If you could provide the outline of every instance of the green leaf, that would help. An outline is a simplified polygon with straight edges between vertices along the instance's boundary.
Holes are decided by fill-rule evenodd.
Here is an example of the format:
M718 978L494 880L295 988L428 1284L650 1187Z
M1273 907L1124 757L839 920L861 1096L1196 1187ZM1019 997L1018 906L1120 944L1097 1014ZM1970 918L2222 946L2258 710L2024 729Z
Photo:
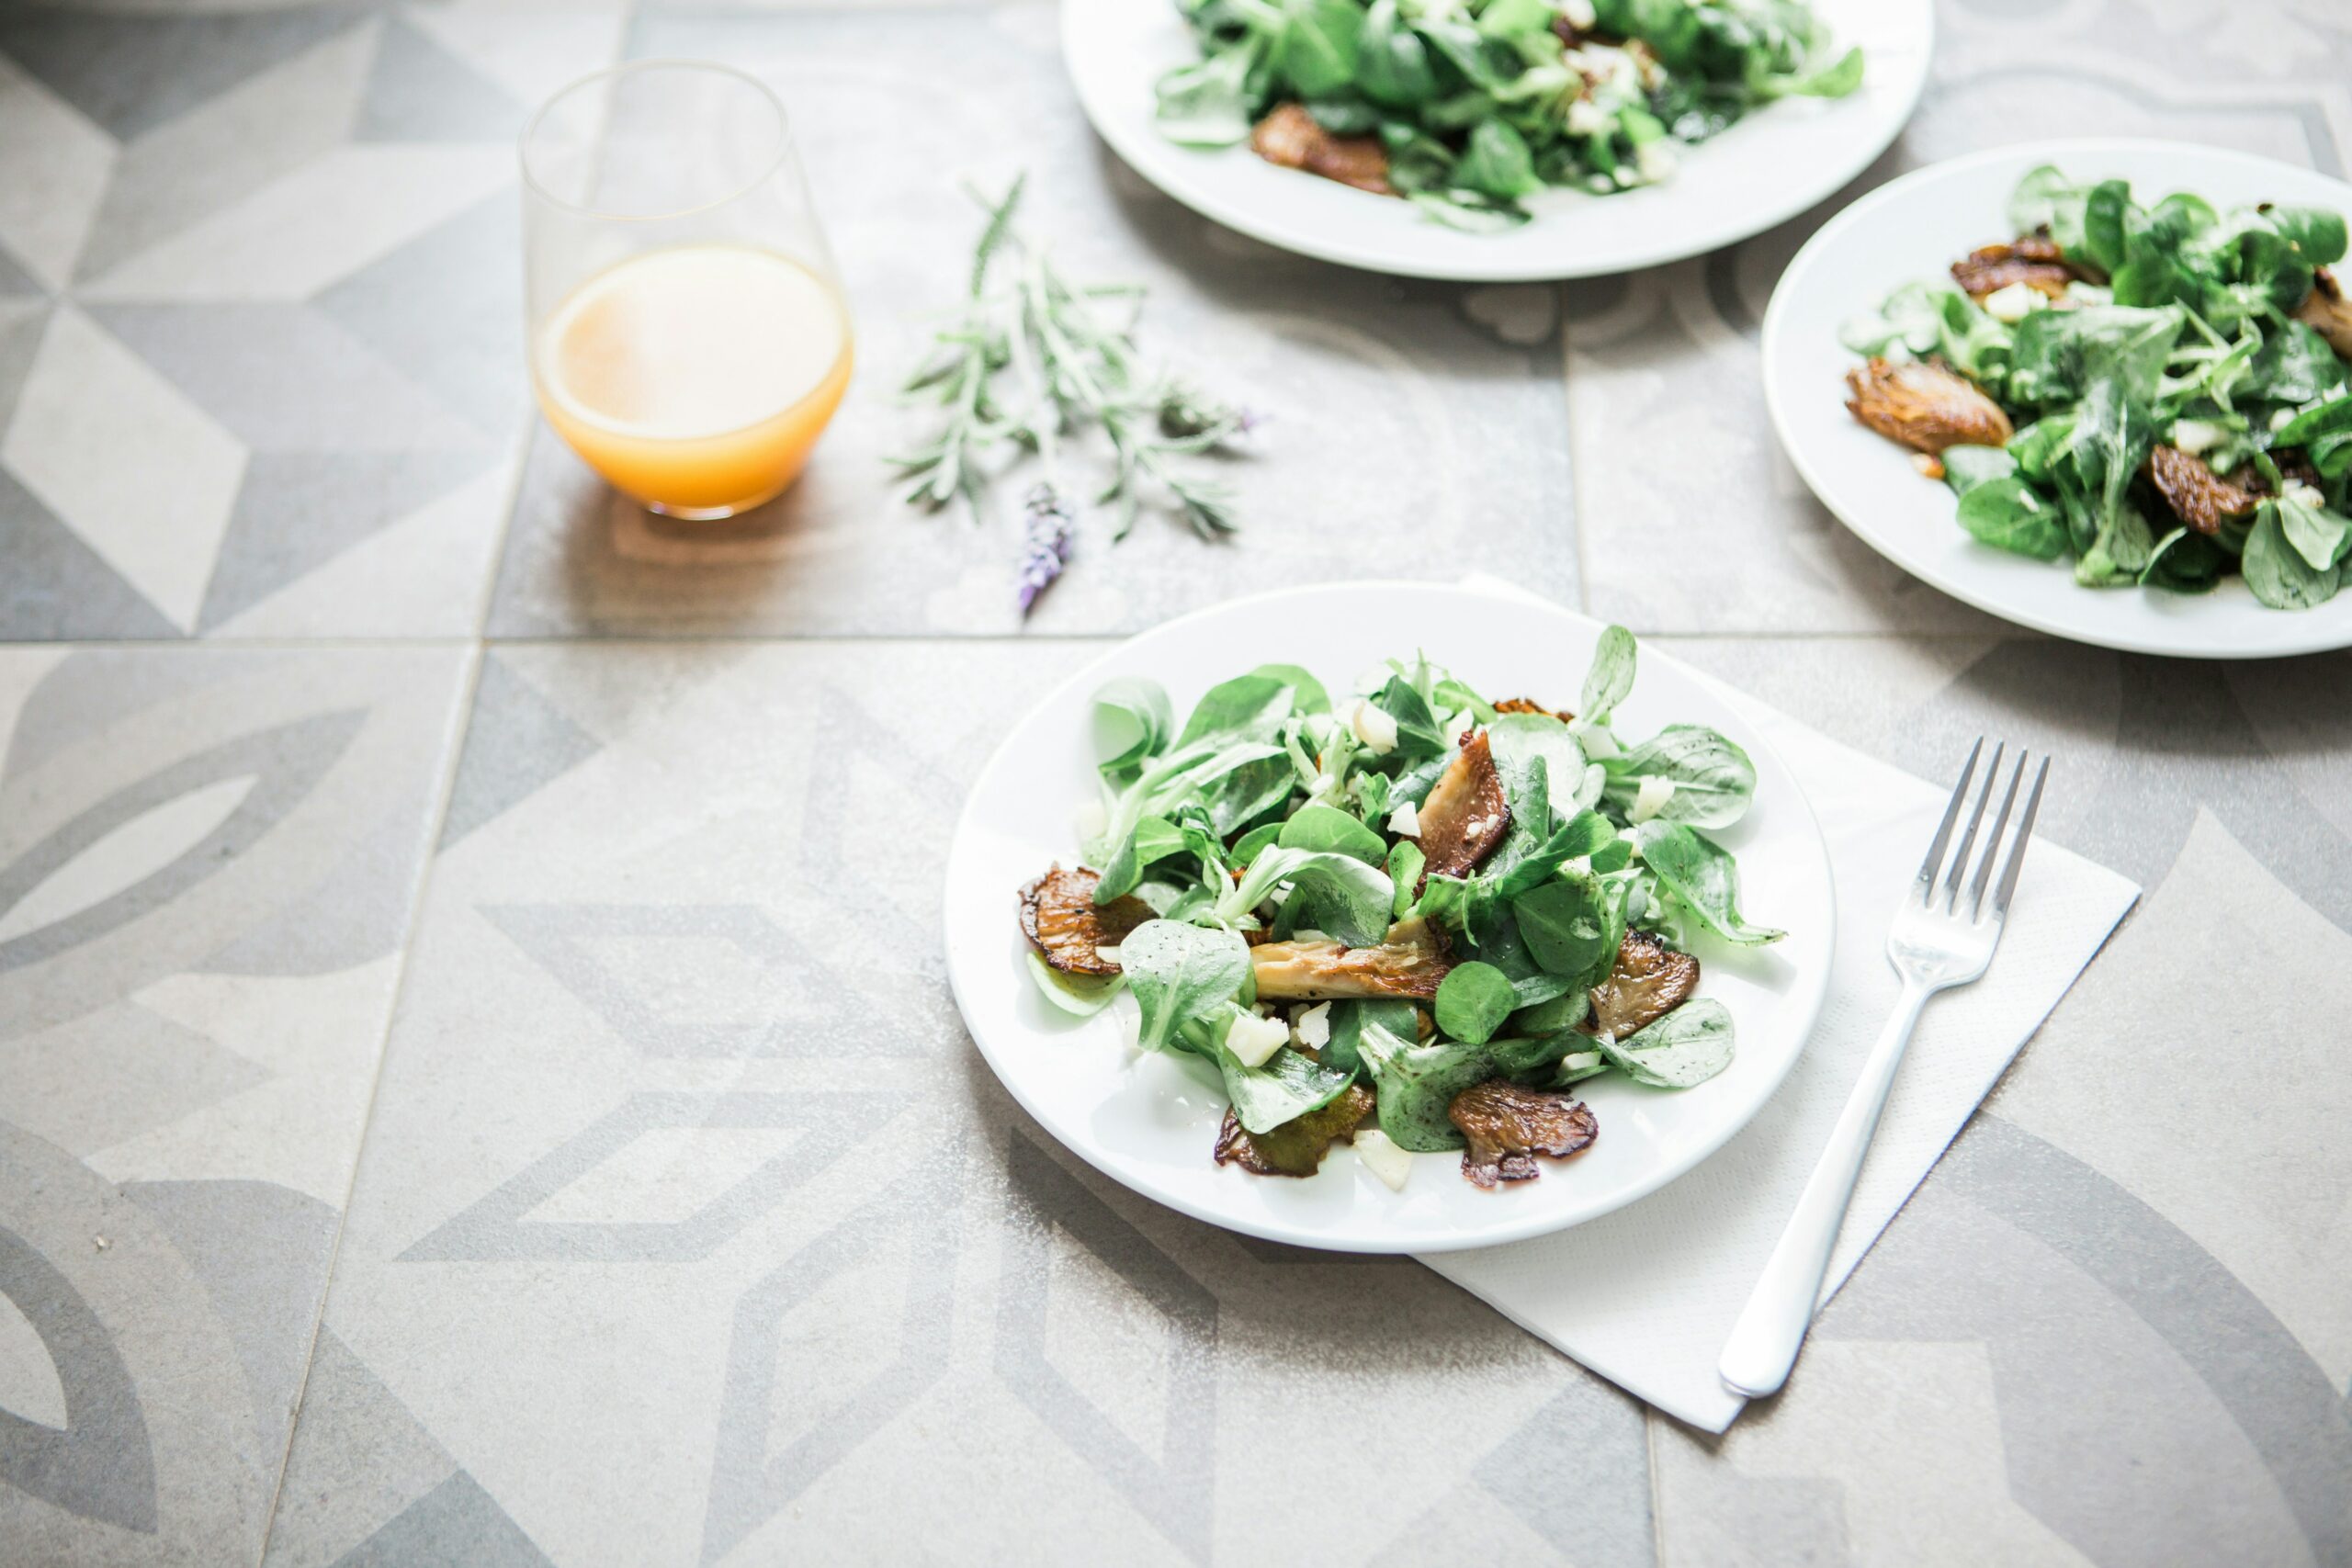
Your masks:
M1222 682L1204 694L1192 712L1177 742L1179 750L1204 740L1246 740L1262 742L1274 739L1293 709L1297 690L1288 679L1262 674L1249 674Z
M1524 139L1505 119L1491 116L1478 122L1471 130L1464 154L1454 168L1454 179L1460 186L1501 201L1513 201L1540 190L1544 183L1534 174L1532 156Z
M1983 543L2045 561L2055 560L2070 547L2063 513L2026 479L2014 478L1987 481L1962 494L1957 511L1958 520L1967 532Z
M1156 85L1156 123L1162 135L1181 145L1213 148L1235 145L1249 141L1253 126L1248 80L1259 59L1255 46L1244 43L1215 52L1196 63L1177 67L1161 76Z
M2352 432L2352 393L2333 398L2298 414L2272 435L2271 444L2274 448L2306 446L2316 439Z
M1367 97L1389 108L1405 109L1425 103L1438 95L1438 77L1421 39L1399 20L1396 0L1375 0L1364 15L1357 34L1358 56L1356 84Z
M1351 85L1357 65L1357 32L1362 14L1350 0L1286 0L1287 22L1275 44L1274 65L1300 97L1317 98L1334 95Z
M1106 904L1134 890L1151 865L1189 849L1185 835L1171 822L1157 815L1141 818L1100 877L1093 895L1095 904Z
M1142 1012L1137 1043L1145 1049L1170 1049L1183 1026L1207 1020L1236 1000L1253 981L1248 946L1237 933L1166 919L1155 919L1139 924L1120 944L1120 964Z
M1034 982L1046 999L1057 1010L1078 1017L1090 1017L1110 1004L1125 987L1124 975L1100 976L1069 975L1054 969L1033 950L1024 954Z
M1605 977L1623 940L1625 902L1623 882L1608 882L1590 874L1566 872L1521 895L1510 902L1522 940L1544 969L1570 980L1573 990L1582 991Z
M1473 961L1453 965L1441 983L1434 1000L1434 1014L1439 1029L1455 1040L1475 1043L1485 1043L1520 1002L1510 977L1493 964Z
M1726 940L1745 946L1779 941L1784 931L1749 924L1737 908L1738 878L1735 857L1704 836L1679 823L1651 821L1636 829L1642 860L1664 887L1707 927Z
M2285 496L2275 502L2283 537L2313 570L2323 570L2334 568L2344 556L2351 526L2344 517Z
M1964 496L1980 486L2017 475L2019 460L2005 448L1958 444L1944 450L1940 457L1945 471L1945 481L1957 496Z
M1108 682L1095 693L1092 702L1092 736L1100 771L1108 777L1137 768L1167 745L1173 726L1172 712L1167 692L1158 682L1136 677L1120 677Z
M2347 226L2345 215L2329 209L2300 207L2283 206L2271 208L2267 213L2271 222L2301 253L2303 260L2314 265L2328 265L2342 260L2347 252Z
M1283 825L1277 842L1283 848L1334 852L1349 855L1375 866L1385 863L1388 848L1380 836L1349 813L1318 803L1304 806Z
M1218 1066L1237 1119L1248 1132L1262 1134L1326 1105L1352 1084L1354 1073L1320 1064L1286 1045L1278 1049L1261 1066L1247 1066L1225 1046L1221 1033L1207 1041L1208 1054Z
M1273 662L1260 665L1249 673L1254 677L1276 680L1290 685L1294 690L1293 711L1298 714L1328 714L1332 710L1327 691L1319 680L1304 668L1295 664Z
M1412 1002L1400 998L1360 998L1335 1000L1329 1004L1329 1036L1319 1055L1326 1065L1352 1074L1365 1066L1361 1048L1364 1029L1377 1025L1396 1040L1411 1041L1417 1032Z
M1675 724L1633 750L1601 761L1608 777L1603 800L1623 811L1631 808L1645 778L1671 781L1675 790L1657 814L1658 818L1704 828L1725 828L1745 817L1757 784L1754 765L1743 749L1709 727Z
M1387 1029L1378 1020L1365 1019L1358 1042L1362 1057L1372 1077L1380 1127L1399 1146L1417 1152L1437 1152L1463 1147L1464 1139L1447 1115L1453 1100L1462 1091L1494 1076L1490 1055L1483 1046L1455 1040L1435 1039L1425 1044L1414 1044L1409 1034Z
M1693 998L1623 1041L1612 1042L1603 1036L1595 1042L1603 1056L1636 1081L1656 1088L1688 1089L1716 1076L1729 1065L1734 1055L1734 1022L1726 1007L1712 998Z
M2170 592L2197 593L2211 592L2233 564L2230 557L2211 537L2184 526L2176 528L2158 541L2140 581L2143 585Z
M2341 584L2340 568L2315 569L2287 539L2277 503L2266 501L2259 508L2241 558L2241 570L2256 599L2272 609L2306 610L2332 600Z
M1606 725L1611 713L1631 691L1635 675L1636 640L1629 629L1613 624L1602 631L1583 683L1577 716L1584 723Z
M1294 897L1312 897L1317 919L1331 935L1348 946L1375 946L1386 933L1394 901L1394 889L1385 873L1347 852L1278 846L1261 852L1250 863L1239 884L1218 899L1219 917L1235 921L1265 899L1278 886L1291 886Z
M1393 886L1392 913L1396 918L1402 919L1414 901L1426 862L1425 853L1415 840L1403 838L1389 850L1385 863L1385 869Z

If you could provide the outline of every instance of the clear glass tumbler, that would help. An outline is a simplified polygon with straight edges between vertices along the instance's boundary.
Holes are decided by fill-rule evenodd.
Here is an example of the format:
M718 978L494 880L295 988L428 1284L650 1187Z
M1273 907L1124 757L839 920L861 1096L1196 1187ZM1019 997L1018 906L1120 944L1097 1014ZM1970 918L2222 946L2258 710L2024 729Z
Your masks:
M531 120L521 140L530 371L540 407L556 432L611 484L657 512L689 519L719 519L772 499L796 479L842 398L854 365L852 322L780 101L754 78L718 63L650 60L595 73L559 92Z

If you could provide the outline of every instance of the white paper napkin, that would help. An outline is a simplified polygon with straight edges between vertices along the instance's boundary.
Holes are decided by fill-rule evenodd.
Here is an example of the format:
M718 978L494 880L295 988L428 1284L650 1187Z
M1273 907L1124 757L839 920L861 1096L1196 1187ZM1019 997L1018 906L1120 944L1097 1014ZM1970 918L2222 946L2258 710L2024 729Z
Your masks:
M1751 698L1724 692L1781 753L1804 786L1829 841L1838 924L1829 987L1819 1022L1799 1063L1755 1122L1700 1167L1645 1200L1574 1229L1510 1247L1426 1256L1419 1260L1591 1370L1685 1422L1719 1433L1743 1408L1715 1375L1721 1349L1791 1212L1899 989L1883 951L1887 929L1946 801L1950 784L1932 785L1843 746ZM1984 979L1931 999L1899 1075L1832 1260L1829 1291L1841 1284L2139 895L2129 880L2039 838L2028 853L2002 944ZM2052 766L2052 789L2069 787L2063 757Z

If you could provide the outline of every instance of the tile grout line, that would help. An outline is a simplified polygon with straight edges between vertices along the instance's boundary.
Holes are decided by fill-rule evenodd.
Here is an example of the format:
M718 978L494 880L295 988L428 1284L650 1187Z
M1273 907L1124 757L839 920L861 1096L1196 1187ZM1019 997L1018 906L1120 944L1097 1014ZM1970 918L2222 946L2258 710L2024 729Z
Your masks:
M486 651L477 638L454 695L450 720L444 728L445 754L423 829L419 868L412 881L412 901L397 949L398 962L379 1037L376 1068L370 1085L319 1298L319 1304L302 1361L301 1377L294 1393L278 1473L270 1494L255 1562L256 1568L265 1562L274 1531L326 1312L340 1260L340 1252L389 1055L390 1043L408 982L413 954L438 856L436 848L462 757Z
M525 479L540 418L535 399L528 403L508 448L514 464L488 555L489 567L478 593L472 640L479 646L488 635L488 623L494 610L514 522L522 503ZM529 322L526 320L524 329L526 372L531 353ZM623 10L623 27L627 26L628 11Z
M1644 1413L1645 1439L1652 1519L1653 1568L1666 1568L1667 1551L1657 1447L1657 1433L1660 1417L1657 1411L1645 1403Z
M1572 355L1569 284L1563 280L1555 285L1560 342L1562 437L1570 468L1569 498L1573 550L1577 575L1577 610L1590 615L1591 589L1589 576L1583 467L1577 444L1570 368Z

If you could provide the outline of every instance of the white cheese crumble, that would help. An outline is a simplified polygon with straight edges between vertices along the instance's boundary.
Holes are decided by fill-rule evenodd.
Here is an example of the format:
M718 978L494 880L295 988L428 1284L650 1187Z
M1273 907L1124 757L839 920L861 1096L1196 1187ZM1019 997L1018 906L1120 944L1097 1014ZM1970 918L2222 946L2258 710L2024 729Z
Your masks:
M1121 948L1115 944L1098 944L1095 950L1097 959L1102 962L1116 964L1121 962Z
M1559 8L1561 17L1579 32L1590 30L1597 26L1598 17L1592 0L1562 0Z
M1589 98L1579 97L1569 105L1566 117L1566 129L1572 135L1589 137L1604 134L1611 125L1611 117Z
M1568 728L1588 758L1600 759L1618 755L1622 750L1610 732L1603 727L1579 719L1569 724Z
M1262 1018L1245 1013L1237 1016L1229 1027L1224 1043L1227 1050L1246 1066L1253 1068L1261 1066L1278 1050L1289 1043L1290 1028L1282 1019Z
M1295 929L1289 940L1295 942L1308 943L1329 943L1337 944L1337 939L1318 929L1308 927Z
M2286 479L2281 491L2281 499L2313 511L2325 509L2325 499L2323 493L2300 479L2290 478Z
M1394 750L1398 739L1397 728L1394 717L1369 701L1359 699L1351 706L1349 716L1350 727L1360 741L1376 755L1384 755Z
M1414 1154L1398 1145L1375 1127L1360 1131L1354 1135L1353 1145L1364 1168L1393 1191L1402 1191L1410 1174Z
M1319 1051L1330 1039L1329 1001L1324 1001L1301 1010L1292 1021L1292 1035L1298 1044Z
M1641 780L1635 799L1628 812L1629 821L1638 824L1657 817L1672 800L1677 787L1673 780L1654 776L1645 776Z
M1390 831L1403 837L1419 839L1421 831L1417 807L1410 800L1399 804L1387 818L1387 826Z
M1671 177L1678 166L1678 158L1672 146L1662 139L1641 143L1635 150L1636 164L1643 179L1649 183L1661 183Z
M2020 321L2028 315L2046 306L2046 296L2024 282L2016 282L1991 292L1982 302L1983 309L1996 320L2010 325Z
M2172 433L2172 444L2182 451L2193 455L2201 454L2220 443L2227 434L2222 427L2207 421L2192 419L2180 419L2176 422Z
M2269 428L2274 433L2282 430L2297 417L2301 411L2296 408L2284 408L2274 412L2269 423Z

